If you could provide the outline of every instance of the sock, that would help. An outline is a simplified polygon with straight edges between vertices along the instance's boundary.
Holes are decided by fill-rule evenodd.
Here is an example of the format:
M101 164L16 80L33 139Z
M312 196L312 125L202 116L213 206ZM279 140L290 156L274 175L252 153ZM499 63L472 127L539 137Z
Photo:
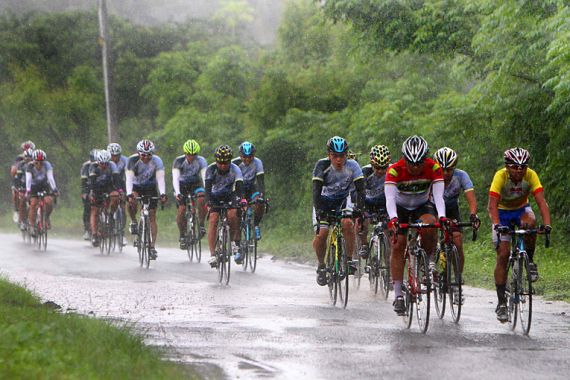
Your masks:
M396 298L402 296L402 281L400 280L401 281L394 280L393 283L394 293Z

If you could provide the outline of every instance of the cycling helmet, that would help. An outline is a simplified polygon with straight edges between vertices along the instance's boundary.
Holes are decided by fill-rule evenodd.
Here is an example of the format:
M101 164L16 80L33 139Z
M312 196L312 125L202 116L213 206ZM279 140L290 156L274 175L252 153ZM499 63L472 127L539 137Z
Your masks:
M356 153L355 153L351 150L349 149L347 153L347 159L348 159L356 160L357 162L357 157Z
M241 155L246 157L254 155L256 150L254 145L250 142L246 141L239 146L239 150L240 154Z
M101 150L98 152L97 161L100 163L104 163L102 164L108 163L111 159L111 154L109 151L105 150Z
M139 141L137 145L137 151L138 153L147 154L153 154L155 149L155 146L152 141L145 139L140 141Z
M424 138L420 136L415 135L407 138L404 142L402 146L402 153L406 161L415 164L422 162L425 158L428 152L428 145Z
M23 154L25 158L33 158L33 154L34 150L31 148L27 148L29 149L24 150Z
M221 163L225 163L231 161L231 160L233 156L232 150L230 146L224 144L216 148L215 153L215 158L216 162Z
M35 149L35 144L31 141L30 140L23 142L21 145L21 149L24 151L30 148L33 150Z
M197 141L193 139L189 139L184 143L183 148L185 154L194 155L198 154L200 151L200 146Z
M451 168L455 167L457 163L458 157L456 153L453 149L447 147L443 147L435 152L434 156L434 160L443 168Z
M347 141L343 138L338 136L334 136L327 141L327 148L329 152L336 153L346 153L348 150L348 145Z
M46 153L42 150L40 149L38 149L33 151L32 157L34 161L45 161L47 157Z
M107 147L107 151L112 155L119 155L122 153L122 149L120 145L117 143L110 143Z
M391 159L391 155L389 149L384 145L376 145L371 148L370 154L370 164L382 167L387 167L390 163Z
M89 157L90 161L95 162L97 159L99 149L95 149L94 147L89 153Z
M510 164L527 165L530 155L528 151L524 149L519 147L515 147L507 150L504 153L504 158L505 164Z

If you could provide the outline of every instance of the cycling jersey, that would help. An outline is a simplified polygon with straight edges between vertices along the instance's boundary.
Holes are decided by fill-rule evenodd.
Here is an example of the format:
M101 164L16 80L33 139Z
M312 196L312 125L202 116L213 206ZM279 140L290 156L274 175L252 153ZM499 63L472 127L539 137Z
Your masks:
M340 201L345 199L349 196L351 184L360 179L364 178L361 168L355 160L348 159L342 169L338 170L331 163L331 159L325 158L318 161L315 166L313 172L313 181L318 181L322 182L321 198L326 201Z
M423 164L422 170L418 175L412 176L407 169L405 160L401 159L389 167L386 174L385 187L387 208L390 218L397 217L397 205L408 210L413 210L422 206L429 202L432 196L440 217L445 216L445 206L443 198L444 184L443 172L439 164L430 158L426 158Z
M124 190L126 187L125 179L126 177L126 170L128 163L128 159L125 155L121 155L120 154L119 159L117 162L113 161L117 167L119 174L118 179L119 177L119 182L117 183L117 187Z
M128 158L126 173L126 189L127 195L131 195L134 186L140 189L149 189L158 187L160 194L165 194L164 167L163 163L159 156L153 155L148 163L144 163L140 158L138 154L134 154Z
M188 188L192 186L198 188L204 186L203 181L203 177L208 166L206 159L201 156L196 156L190 164L184 155L180 155L173 162L172 170L173 184L175 194L182 194L180 187Z
M21 160L17 163L16 168L16 175L14 176L13 183L14 188L18 190L23 191L26 189L26 167L29 162L25 160Z
M385 205L386 201L384 188L385 180L385 175L377 176L374 171L374 170L370 164L363 167L362 169L365 180L365 204L369 206L374 206L385 209Z
M36 193L39 191L46 191L50 190L55 192L57 188L53 174L53 167L49 161L42 161L42 165L38 168L35 166L33 161L27 164L26 169L26 191L29 192Z
M238 166L233 163L230 163L229 168L225 173L220 172L216 163L212 163L206 170L206 196L208 200L219 201L230 201L233 194L241 198L241 186L243 183L243 176Z
M528 202L528 197L531 192L534 195L544 190L537 174L534 170L527 168L526 172L523 177L522 181L518 183L514 183L509 177L507 169L503 168L495 173L489 192L489 196L499 199L498 209L503 210L515 210L525 206Z
M445 184L444 199L446 204L456 204L462 189L464 192L473 191L473 184L468 174L464 171L459 169L455 169L452 177L449 182L450 183Z
M89 172L89 185L90 189L97 193L110 192L118 188L117 183L119 179L119 171L115 163L111 161L104 168L100 164L94 163L90 165Z

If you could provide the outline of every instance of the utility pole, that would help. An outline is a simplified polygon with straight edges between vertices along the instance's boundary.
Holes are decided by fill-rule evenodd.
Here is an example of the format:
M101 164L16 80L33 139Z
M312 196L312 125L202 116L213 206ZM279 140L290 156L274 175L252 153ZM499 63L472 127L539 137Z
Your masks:
M111 48L110 39L108 31L106 0L98 0L98 11L100 35L98 39L99 44L102 50L103 77L104 81L105 100L106 110L107 130L109 143L118 141L118 132L116 124L116 118L114 96L112 82L112 75L110 54Z

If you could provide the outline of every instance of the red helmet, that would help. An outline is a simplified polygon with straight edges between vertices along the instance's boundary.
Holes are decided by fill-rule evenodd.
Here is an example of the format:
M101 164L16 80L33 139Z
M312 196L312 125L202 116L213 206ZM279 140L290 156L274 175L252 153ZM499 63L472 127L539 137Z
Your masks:
M34 151L32 157L34 161L44 161L47 159L47 155L46 154L43 150L39 149L35 150Z

